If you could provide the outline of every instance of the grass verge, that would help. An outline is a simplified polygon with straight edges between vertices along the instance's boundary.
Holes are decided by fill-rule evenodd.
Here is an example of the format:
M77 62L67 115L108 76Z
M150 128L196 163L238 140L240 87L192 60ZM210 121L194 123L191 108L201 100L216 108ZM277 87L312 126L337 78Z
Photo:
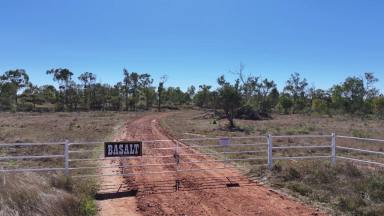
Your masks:
M369 215L373 216L384 215L384 172L380 171L367 170L361 169L350 163L346 163L340 162L335 165L331 165L331 163L326 161L302 161L300 162L281 162L274 165L272 172L268 174L269 183L273 186L279 188L289 189L292 195L311 201L319 202L327 205L333 209L335 215L345 214L350 215ZM259 175L259 173L250 172L251 175Z
M97 214L97 207L94 200L94 196L98 189L97 179L73 179L65 177L62 173L19 173L17 174L0 174L0 215L76 215L82 215L91 216ZM87 112L84 113L0 113L0 143L27 142L60 142L66 139L79 142L84 141L100 141L111 140L120 126L125 122L133 119L143 114L139 113L97 112ZM40 155L53 154L63 154L62 146L39 146L30 148L20 147L0 148L0 156ZM63 159L43 159L41 160L26 160L0 161L0 168L8 169L21 168L63 167ZM91 150L96 147L91 146L86 150Z

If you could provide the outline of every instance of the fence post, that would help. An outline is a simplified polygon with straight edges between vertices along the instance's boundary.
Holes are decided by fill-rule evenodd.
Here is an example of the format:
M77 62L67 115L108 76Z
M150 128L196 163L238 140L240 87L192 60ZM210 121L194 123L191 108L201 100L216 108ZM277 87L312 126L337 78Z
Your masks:
M331 150L332 148L331 157L331 163L334 164L336 163L336 134L334 133L332 133L332 139Z
M6 183L6 172L1 172L3 176L3 184L5 187ZM1 167L2 170L4 170L4 167Z
M64 168L65 168L64 172L65 176L68 176L69 174L69 140L65 140L64 149Z
M273 144L272 143L272 137L270 133L267 137L268 147L268 166L269 170L272 170L273 164L272 148Z
M178 174L179 168L180 159L179 154L179 142L180 141L176 140L176 171Z

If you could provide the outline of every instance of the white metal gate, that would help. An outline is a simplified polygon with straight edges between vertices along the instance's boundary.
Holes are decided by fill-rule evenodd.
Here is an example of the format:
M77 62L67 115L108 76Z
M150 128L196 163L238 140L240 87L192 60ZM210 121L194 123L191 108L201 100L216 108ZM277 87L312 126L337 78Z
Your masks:
M149 176L154 179L158 176L160 180L166 177L179 181L185 176L192 177L191 173L217 172L238 168L243 168L247 169L256 167L272 169L275 160L326 159L336 164L336 160L344 160L379 167L384 167L384 157L383 146L384 140L333 135L311 135L265 136L197 138L187 139L147 140L143 140L143 155L139 157L113 158L103 158L103 142L72 142L68 141L52 143L6 143L0 144L0 173L33 172L61 172L73 178L103 178L111 176L121 176L133 181L141 176Z

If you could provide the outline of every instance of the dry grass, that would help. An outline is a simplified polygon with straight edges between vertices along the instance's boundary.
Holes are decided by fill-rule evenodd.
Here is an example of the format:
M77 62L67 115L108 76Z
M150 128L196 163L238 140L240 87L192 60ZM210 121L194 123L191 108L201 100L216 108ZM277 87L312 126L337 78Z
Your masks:
M143 113L121 112L74 112L72 113L0 113L0 142L50 142L63 141L67 139L74 141L79 141L108 140L111 136L118 123L131 119Z
M184 133L198 134L212 136L224 136L265 135L269 134L278 135L309 134L328 134L335 133L341 135L362 136L367 137L384 138L384 120L373 120L347 116L336 116L332 117L315 115L273 115L273 119L261 121L239 120L235 120L235 124L241 129L237 131L229 131L224 129L228 123L225 119L219 120L215 120L211 118L206 119L202 118L204 111L192 110L184 110L180 112L173 112L164 122L166 127L172 128L172 134L181 137L189 136ZM182 124L183 127L177 127Z
M247 162L242 164L250 176L265 181L275 187L284 190L309 202L315 202L333 209L335 215L384 215L384 200L380 197L384 196L384 189L383 184L384 174L381 170L376 171L370 167L364 170L361 165L357 167L338 159L337 166L331 166L329 161L301 161L291 160L276 162L272 173L264 167L254 166L263 162ZM255 136L271 134L276 135L302 135L306 134L327 135L334 133L341 135L363 137L380 138L384 139L384 120L364 119L346 116L333 116L335 117L312 115L274 115L272 120L259 121L237 120L235 122L240 130L230 131L226 129L227 121L208 118L203 118L204 111L191 110L179 112L174 112L161 122L162 126L175 137L180 138L224 136ZM318 145L330 146L331 142L330 138L321 138L317 139L309 138L274 138L273 146ZM330 156L330 148L319 150L277 150L273 152L274 157L279 156L312 156L317 155ZM338 138L337 145L342 146L358 148L383 152L384 146L380 143L356 141ZM336 155L384 162L384 156L347 151L343 151L339 149ZM234 158L253 157L266 157L266 147L265 152L258 155L243 155L235 154L227 156ZM253 150L235 146L236 151ZM209 151L218 151L218 149L209 149ZM266 142L266 139L260 141Z
M163 120L162 125L174 136L179 138L190 137L198 137L191 134L207 136L255 136L271 134L274 135L329 135L333 134L362 137L380 138L384 139L384 120L378 120L364 119L346 116L337 116L333 117L314 115L315 116L305 115L274 115L272 120L257 121L241 120L234 120L240 130L230 131L225 128L228 122L224 119L220 120L202 118L204 111L190 110L180 112L175 112L166 119ZM306 138L297 139L293 138L275 138L273 141L274 146L314 145L325 145L330 146L331 142L331 138L318 138L320 139ZM374 151L383 151L384 148L382 143L378 143L361 141L357 141L338 138L337 145L346 147L361 148ZM274 152L274 156L295 156L316 155L323 156L330 155L330 149L315 150L295 150L282 150ZM381 156L341 150L338 150L338 156L352 157L360 159L368 159L380 162L384 162L384 158Z
M97 189L96 181L92 179L88 180L74 180L66 178L59 171L58 173L46 174L29 173L0 175L0 215L94 215L97 211L93 198L94 193ZM125 122L131 120L144 113L92 112L85 113L0 113L0 143L29 142L56 142L68 139L72 141L101 141L110 140L122 125ZM36 147L22 147L0 148L0 156L11 155L36 155L63 154L63 146L40 146ZM19 167L27 168L54 167L63 167L64 162L63 159L43 159L41 160L26 160L0 161L0 167L11 169Z
M334 210L334 215L341 215L345 214L352 215L365 215L378 216L384 214L384 172L362 169L349 163L338 163L333 166L329 162L321 161L306 161L308 162L294 163L295 162L276 163L271 173L269 173L269 182L275 187L289 190L292 195L311 201L325 203Z
M0 215L68 215L79 215L79 199L70 193L60 188L53 187L49 178L31 173L1 176L0 199ZM57 177L50 177L55 178Z

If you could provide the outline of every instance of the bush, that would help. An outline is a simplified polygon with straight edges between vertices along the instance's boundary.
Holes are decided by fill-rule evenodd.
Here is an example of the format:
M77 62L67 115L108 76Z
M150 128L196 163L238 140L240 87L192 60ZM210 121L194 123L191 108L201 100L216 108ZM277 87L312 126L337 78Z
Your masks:
M285 95L284 95L280 97L278 105L278 111L281 113L285 114L289 114L292 110L293 105L294 105L292 100L289 96Z
M367 179L366 188L366 190L368 193L369 198L373 201L378 203L380 202L384 202L384 177L382 176L372 176Z
M287 187L293 191L297 192L298 193L303 196L307 196L312 193L312 189L308 186L302 183L298 182L293 182L295 183L289 183Z
M278 173L282 172L282 168L283 169L281 165L282 164L277 163L273 165L272 170L274 172Z
M284 174L284 179L285 181L289 181L296 180L301 178L301 176L300 172L293 167L289 167L285 175Z
M27 102L19 104L17 108L19 110L17 111L28 112L34 111L34 105L32 103Z
M354 178L358 178L363 176L362 172L355 166L349 163L347 163L344 168L344 166L341 167L339 166L338 165L337 172L344 172L347 177Z
M312 111L317 113L322 114L328 113L328 107L326 101L318 99L314 99L312 102Z
M305 161L293 163L287 162L281 162L275 165L271 173L271 183L275 186L287 188L293 192L327 204L335 209L337 213L341 212L350 215L383 215L384 209L384 173L380 171L376 172L371 170L362 170L350 163L344 163L338 162L338 165L333 165L329 162L314 162Z
M381 97L375 98L373 101L373 110L376 115L381 119L384 119L384 98L383 96Z
M362 198L358 196L339 196L337 200L337 208L345 212L355 212L360 208L364 206L365 206L365 204Z
M358 215L367 216L383 216L384 214L384 205L377 205L373 206L367 206L361 207L357 210L356 214Z
M237 110L236 114L236 118L240 119L253 120L261 120L262 118L258 110L254 109L253 107L249 105L246 105Z
M337 181L337 174L334 168L329 166L329 165L324 166L320 166L314 169L312 174L313 176L313 182L315 182L323 184L329 184L334 182Z
M368 138L370 137L369 133L361 130L352 130L352 136L357 137L364 138Z
M97 207L95 202L93 198L94 197L88 196L84 196L80 199L80 203L79 210L80 215L85 216L91 216L96 215L97 211Z

